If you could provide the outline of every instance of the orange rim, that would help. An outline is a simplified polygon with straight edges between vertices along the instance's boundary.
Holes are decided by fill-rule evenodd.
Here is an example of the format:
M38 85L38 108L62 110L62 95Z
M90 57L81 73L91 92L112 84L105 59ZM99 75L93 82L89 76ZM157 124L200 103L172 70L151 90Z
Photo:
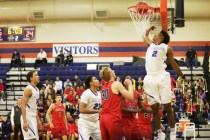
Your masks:
M139 11L136 11L137 8L140 9L144 10L147 9L151 11L158 12L159 10L158 9L160 8L155 8L150 6L144 5L135 5L137 6L132 6L128 7L128 9L130 12L134 12L135 13ZM136 10L134 10L134 9L135 9Z

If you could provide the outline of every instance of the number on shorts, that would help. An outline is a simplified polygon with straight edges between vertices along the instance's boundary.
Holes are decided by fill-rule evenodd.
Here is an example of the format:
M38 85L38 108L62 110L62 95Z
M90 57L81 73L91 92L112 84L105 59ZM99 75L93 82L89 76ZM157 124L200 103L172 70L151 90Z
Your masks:
M157 52L159 51L153 51L152 56L153 57L157 57Z
M102 100L106 100L109 99L109 90L107 89L103 90L102 91Z
M95 103L94 107L93 108L94 110L98 110L103 106L99 103Z

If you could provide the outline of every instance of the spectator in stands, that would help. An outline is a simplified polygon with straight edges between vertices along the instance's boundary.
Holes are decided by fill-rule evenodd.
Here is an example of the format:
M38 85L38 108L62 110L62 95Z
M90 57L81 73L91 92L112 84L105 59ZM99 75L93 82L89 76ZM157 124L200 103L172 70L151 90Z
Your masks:
M56 64L60 65L61 66L65 65L64 64L64 55L62 50L61 49L60 53L55 59Z
M116 76L116 81L121 82L122 82L121 77L120 76Z
M44 99L47 93L47 91L45 85L44 86L43 84L39 93L40 93L39 97L40 95L40 99Z
M203 100L204 104L206 103L207 99L207 97L205 91L203 89L199 89L199 97Z
M79 79L78 75L76 75L74 76L75 80L76 86L79 87L84 84L82 82L81 79Z
M14 66L20 67L21 65L20 53L16 50L15 49L12 55L10 67L10 69Z
M172 77L170 77L171 85L172 90L173 92L176 85L176 80Z
M74 114L75 114L76 109L75 108L72 103L67 102L66 105L65 109L66 107L66 112L71 112L69 113L73 115Z
M0 102L2 98L4 93L4 87L2 79L0 79Z
M11 115L11 119L12 129L14 133L14 139L17 140L18 138L18 134L20 130L21 133L21 140L23 140L23 136L21 127L20 118L22 114L21 105L22 105L22 101L19 97L17 100L17 104L12 108Z
M34 68L37 69L37 66L41 65L39 64L43 64L47 63L47 56L46 52L42 49L40 49L40 52L39 52L35 61L35 63Z
M142 88L143 84L143 81L141 76L138 77L137 86L141 86Z
M43 84L46 88L47 91L49 88L49 81L50 80L46 79L44 84Z
M142 95L144 92L143 88L141 88L143 87L139 85L137 88L137 90L136 90L138 94L142 96Z
M188 68L192 67L193 65L194 64L197 69L198 65L197 55L196 51L191 48L193 47L189 47L188 51L186 53L186 63Z
M53 83L53 81L49 75L47 75L46 77L46 81L47 79L49 83L51 86ZM47 88L47 87L46 86L46 88Z
M72 62L73 64L73 57L70 50L69 52L68 50L67 55L64 63L66 67L67 66L69 66Z
M67 98L70 94L71 91L73 94L73 89L69 86L71 85L67 85L64 91L64 97L63 102L65 103Z
M1 126L2 131L1 136L1 140L10 140L10 136L12 131L12 128L10 118L10 112L7 117L8 118L6 118L2 116L0 117L0 121L2 121Z
M41 115L41 117L44 117L46 111L46 107L43 102L43 101L39 99L38 101L37 108L38 111Z
M69 77L68 79L67 77L66 82L64 82L64 90L67 86L68 84L71 88L72 86L72 82L71 82Z
M82 84L77 91L76 91L78 96L80 97L83 93L85 90Z
M57 88L57 94L62 94L63 88L62 90L63 84L63 83L60 79L58 75L56 78L55 85Z

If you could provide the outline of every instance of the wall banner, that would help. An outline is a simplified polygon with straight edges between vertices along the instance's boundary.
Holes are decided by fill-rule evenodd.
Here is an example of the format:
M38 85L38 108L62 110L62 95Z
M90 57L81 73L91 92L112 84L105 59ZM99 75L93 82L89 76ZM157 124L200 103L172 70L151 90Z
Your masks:
M71 51L72 55L75 56L99 56L99 44L95 43L97 44L53 44L52 52L52 56L55 57L59 54L61 50L63 51L64 55L67 54L68 51Z

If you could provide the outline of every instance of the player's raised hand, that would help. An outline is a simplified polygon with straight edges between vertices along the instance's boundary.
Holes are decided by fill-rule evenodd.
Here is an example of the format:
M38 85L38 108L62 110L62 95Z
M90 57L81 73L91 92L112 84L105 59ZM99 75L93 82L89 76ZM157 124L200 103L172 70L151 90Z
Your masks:
M54 126L51 122L50 124L50 128L54 128Z
M150 29L151 30L155 30L157 28L155 26L151 26Z
M132 85L132 83L130 79L126 79L124 82L125 85L127 86Z

